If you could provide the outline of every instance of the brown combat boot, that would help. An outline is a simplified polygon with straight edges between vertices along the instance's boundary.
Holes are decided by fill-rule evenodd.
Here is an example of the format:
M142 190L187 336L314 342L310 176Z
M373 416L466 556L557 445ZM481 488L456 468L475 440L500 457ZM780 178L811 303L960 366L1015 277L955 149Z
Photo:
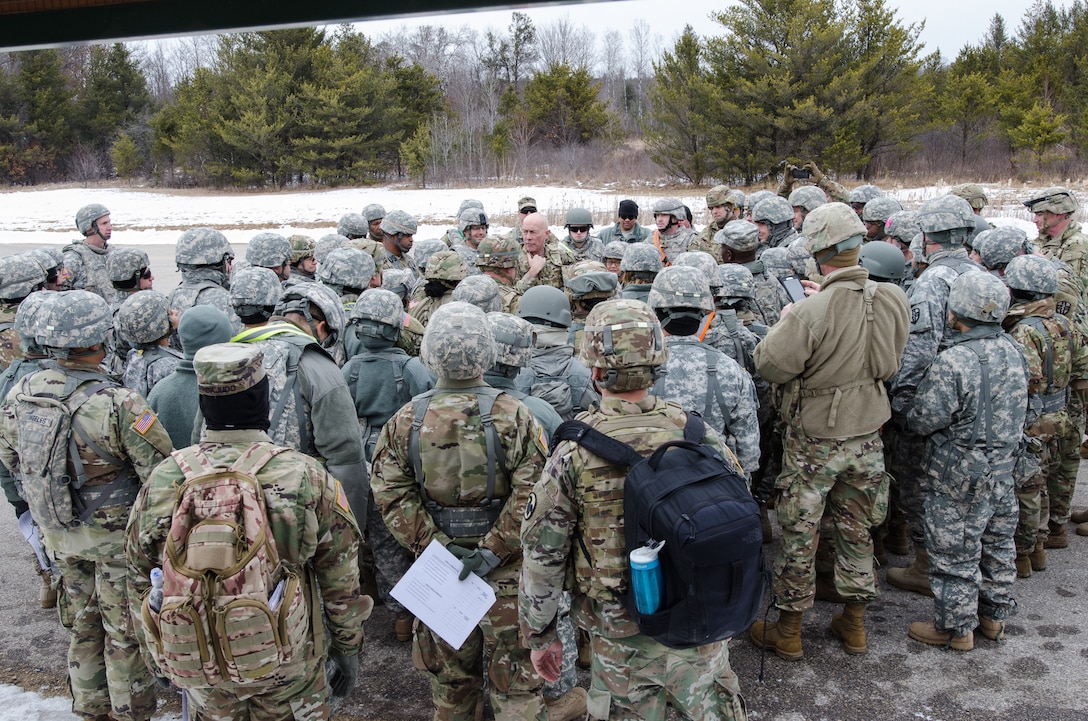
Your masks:
M1047 559L1044 541L1037 541L1035 548L1029 555L1029 561L1033 572L1038 572L1046 570L1047 566Z
M1080 536L1088 536L1088 522L1081 522L1077 527L1075 533Z
M864 624L865 603L847 602L842 613L834 615L831 622L831 629L835 636L841 640L846 653L854 655L866 654L867 650L867 642Z
M1030 578L1032 574L1032 564L1028 553L1017 553L1015 560L1015 565L1017 576L1018 578L1023 579Z
M1086 510L1081 510L1072 512L1070 516L1070 521L1075 524L1082 524L1088 522L1088 509L1084 509Z
M394 623L394 629L397 641L404 642L411 640L413 631L413 623L414 617L407 611L402 611L397 613Z
M545 698L545 704L547 709L548 721L572 721L576 719L586 717L587 691L581 687L576 687L562 696L554 699Z
M911 547L909 524L898 524L888 526L888 532L884 540L884 545L887 551L896 555L909 555Z
M803 656L801 637L801 628L802 612L781 610L778 621L768 624L763 621L756 621L750 628L750 638L755 645L759 647L774 650L779 657L788 661L799 661Z
M1053 523L1055 522L1049 521L1049 533L1044 542L1044 549L1064 549L1068 547L1069 543L1068 537L1064 525Z
M936 630L934 621L917 621L910 625L908 633L910 638L930 645L941 646L961 651L973 651L973 632L969 631L963 636L955 637L951 631Z
M39 570L40 580L39 597L40 607L43 609L52 609L57 606L58 596L58 592L53 583L52 574L46 570Z
M915 549L915 557L911 564L905 568L889 568L886 575L887 581L891 585L904 590L921 594L930 597L934 597L928 576L929 566L928 552L924 545L918 545Z
M1000 621L982 616L979 616L979 625L976 630L990 640L1000 643L1004 642L1005 638L1005 625L1004 621Z

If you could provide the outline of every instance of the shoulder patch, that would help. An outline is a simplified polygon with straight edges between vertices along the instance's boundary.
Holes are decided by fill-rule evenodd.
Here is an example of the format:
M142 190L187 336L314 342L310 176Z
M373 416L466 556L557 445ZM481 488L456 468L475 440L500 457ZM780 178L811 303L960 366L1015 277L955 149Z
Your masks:
M155 423L157 419L154 413L147 409L132 425L133 430L134 430L141 435L145 435Z
M527 520L531 519L535 512L537 504L537 499L535 491L530 493L526 505L524 515L524 519Z
M916 306L911 309L911 315L910 322L912 325L917 324L920 318L920 309Z
M336 480L337 505L346 513L351 513L350 506L345 492L340 482Z

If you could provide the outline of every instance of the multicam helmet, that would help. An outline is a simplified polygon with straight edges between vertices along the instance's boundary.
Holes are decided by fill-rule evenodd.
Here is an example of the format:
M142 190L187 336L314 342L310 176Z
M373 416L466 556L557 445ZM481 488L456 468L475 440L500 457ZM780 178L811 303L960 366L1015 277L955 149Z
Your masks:
M87 348L103 343L112 324L112 315L106 300L94 293L83 290L73 290L60 293L51 293L52 298L43 303L38 313L37 334L38 343L55 357L67 357L69 350Z
M1022 203L1033 213L1044 212L1048 211L1058 214L1072 213L1078 209L1079 205L1071 190L1058 186L1043 189L1038 195Z
M435 253L449 249L449 247L443 240L437 239L425 239L414 243L411 253L417 265L424 272L427 268L431 258Z
M890 243L878 241L874 241L864 244L861 248L859 255L859 264L865 268L874 279L882 279L894 281L901 280L906 274L906 265L902 251L896 246Z
M1010 289L1030 292L1043 296L1051 296L1057 294L1059 287L1059 279L1058 270L1051 261L1041 256L1033 255L1021 255L1013 258L1008 262L1005 271L1005 282Z
M718 262L708 253L701 251L685 251L677 256L675 261L674 266L694 267L702 273L709 286L712 294L717 287L719 282L718 267Z
M485 228L489 228L489 219L483 208L469 207L461 211L458 216L458 230L463 234L467 232L472 226L481 226Z
M110 214L109 209L100 204L90 204L80 208L77 212L75 219L75 223L78 230L84 236L88 235L91 231L96 221L100 218Z
M346 213L339 219L336 233L349 239L365 237L369 231L369 225L367 220L362 214L356 213Z
M655 201L653 205L653 215L671 215L679 219L683 219L687 217L684 205L678 198L672 197L665 197Z
M618 279L615 273L609 272L600 261L584 260L573 265L564 283L566 289L572 299L580 299L609 298L615 295L618 289Z
M1004 268L1015 257L1025 252L1029 243L1027 235L1023 230L1011 225L1004 225L986 232L984 240L976 242L974 247L978 252L983 266L990 270Z
M476 306L485 312L502 311L503 304L499 284L489 276L479 274L469 276L458 283L451 295L451 300L466 302ZM552 288L561 294L558 289Z
M169 300L165 295L153 290L142 290L131 295L122 304L118 310L115 324L120 337L135 347L139 347L154 344L171 333L172 328L169 316Z
M754 206L752 212L752 221L775 225L793 220L794 214L791 204L785 199L777 195L772 194L767 197L761 199Z
M315 257L316 243L314 239L308 236L301 234L289 236L288 240L291 246L291 264L296 265L305 259Z
M809 212L822 205L828 202L825 192L816 186L810 185L806 185L797 188L790 193L788 200L789 205L795 208L799 207Z
M952 187L949 192L968 201L972 208L977 211L985 207L988 203L988 198L984 190L980 185L973 183L964 183Z
M369 204L363 208L362 215L368 223L377 220L383 219L386 214L384 207L378 204Z
M420 359L427 368L438 377L456 380L467 380L479 377L494 365L498 355L494 336L485 313L475 306L465 302L451 301L434 311L427 325L420 348Z
M250 317L260 315L269 318L282 295L282 285L277 275L268 268L258 267L246 267L233 275L230 290L231 303L238 317Z
M833 248L836 253L858 247L862 243L866 230L862 222L850 207L842 203L835 202L823 205L808 214L803 224L803 233L807 250L814 256L818 253Z
M320 264L324 261L329 253L334 249L346 247L349 241L347 237L337 234L327 234L319 239L315 245L314 256L315 260Z
M912 210L903 210L892 214L885 220L885 236L896 240L902 244L909 244L915 235L920 232L917 220L917 212Z
M498 356L495 364L519 368L528 367L535 342L535 332L530 322L507 313L499 312L488 312L486 317L490 325L495 342Z
M226 260L234 258L234 252L226 238L221 232L212 228L203 227L186 230L179 238L175 247L175 259L178 266L218 266Z
M884 196L880 196L872 199L866 203L862 211L861 219L865 222L885 222L893 214L903 210L901 204L896 200L892 198Z
M653 245L649 243L629 243L619 266L621 271L658 273L662 270L663 264L660 251Z
M738 298L755 299L755 286L753 274L743 265L731 263L718 265L721 298Z
M149 267L150 263L147 253L138 248L130 246L120 246L112 249L107 258L107 270L111 282L120 283L131 281L139 276Z
M356 327L361 334L395 341L404 325L405 313L402 300L393 292L379 288L372 288L363 292L348 312L348 322Z
M569 328L572 322L572 317L570 301L565 293L551 286L538 285L528 289L519 301L516 310L517 316L533 323L563 328Z
M608 370L599 384L615 392L621 392L650 388L658 374L653 370L667 363L668 354L661 325L650 307L641 301L626 299L612 299L595 306L587 316L579 351L579 359L584 365Z
M246 254L246 261L250 266L276 269L290 262L292 251L289 241L284 237L276 233L264 232L256 235L249 242Z
M1009 290L1003 281L992 274L979 271L969 271L956 278L951 287L947 303L948 310L958 318L990 324L1000 323L1006 316L1010 300Z
M370 256L355 248L347 247L332 250L320 264L315 275L318 281L332 288L335 293L353 292L358 293L369 286L371 278L376 274L375 264Z
M42 288L47 278L46 272L38 261L29 253L21 253L0 258L0 299L11 301L25 298L33 292Z
M719 243L739 252L750 252L758 249L758 237L759 229L757 225L746 220L739 219L731 221L715 234L715 240Z
M728 204L729 192L728 186L724 185L718 185L711 188L706 195L706 200L707 208L712 208L718 206L724 206Z
M874 198L885 196L884 192L874 185L868 184L857 187L850 191L848 201L851 206L858 204L864 205Z
M704 272L697 267L675 265L663 270L654 280L648 296L648 304L655 310L664 310L680 308L693 309L708 312L714 309L712 293ZM717 266L713 267L717 277Z
M427 262L425 276L426 280L442 280L456 283L466 278L469 274L469 268L463 257L455 251L447 248L434 253Z
M516 267L522 251L517 241L512 238L505 238L487 237L478 244L475 265L479 267L492 268L509 268Z
M962 243L967 232L974 229L974 213L967 201L951 193L925 201L916 216L920 228L930 242L944 244L956 242Z
M383 217L380 228L387 235L413 235L417 232L418 226L416 219L407 212L400 210L393 210Z

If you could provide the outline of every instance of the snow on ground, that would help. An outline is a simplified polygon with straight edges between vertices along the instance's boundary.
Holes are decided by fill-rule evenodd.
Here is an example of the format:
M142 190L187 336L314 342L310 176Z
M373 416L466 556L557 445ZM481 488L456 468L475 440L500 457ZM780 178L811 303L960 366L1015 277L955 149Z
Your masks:
M0 684L0 721L77 721L81 718L71 712L71 700L63 697L45 698L33 691L25 691L15 686ZM181 716L177 714L156 715L153 721L181 721Z

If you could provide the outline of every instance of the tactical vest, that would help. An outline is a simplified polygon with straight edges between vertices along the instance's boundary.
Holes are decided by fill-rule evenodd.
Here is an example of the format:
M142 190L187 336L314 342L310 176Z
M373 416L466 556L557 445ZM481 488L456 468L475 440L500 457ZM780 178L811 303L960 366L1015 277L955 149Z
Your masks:
M1046 391L1029 394L1029 406L1040 416L1065 410L1069 400L1068 378L1056 381L1054 371L1055 346L1065 355L1071 355L1072 350L1070 344L1071 333L1068 320L1064 315L1056 314L1052 317L1062 328L1061 338L1055 343L1041 316L1030 316L1018 320L1017 325L1023 324L1033 328L1041 334L1045 340L1046 350L1043 367L1047 377Z
M722 421L726 418L728 407L718 377L718 366L721 361L720 357L715 358L716 363L710 363L713 355L711 348L698 344L683 344L687 347L696 348L703 352L707 385L701 409L697 408L685 409L701 413L702 418L708 420L714 418L713 413L715 404L718 407ZM664 398L666 378L662 377L657 380L651 390L651 394Z

